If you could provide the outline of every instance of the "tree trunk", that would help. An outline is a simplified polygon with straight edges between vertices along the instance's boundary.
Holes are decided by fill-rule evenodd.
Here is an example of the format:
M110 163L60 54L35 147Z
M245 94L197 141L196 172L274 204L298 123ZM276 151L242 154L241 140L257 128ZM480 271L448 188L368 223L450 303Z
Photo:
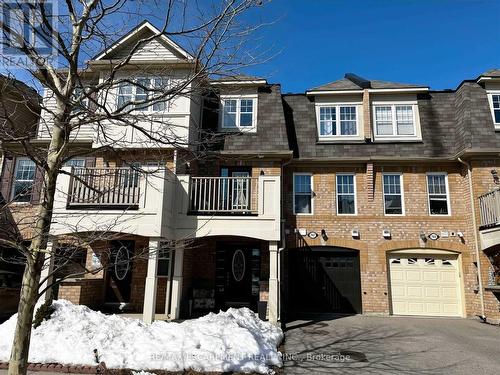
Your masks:
M64 156L61 150L67 139L65 121L59 120L65 117L66 109L64 104L58 103L58 113L63 114L59 118L56 114L53 129L52 138L47 153L47 168L44 173L43 184L41 188L41 198L33 233L32 240L23 276L16 328L9 362L8 375L26 375L27 369L30 340L34 309L38 299L38 292L42 269L44 264L46 247L50 230L56 187L56 181L59 169Z

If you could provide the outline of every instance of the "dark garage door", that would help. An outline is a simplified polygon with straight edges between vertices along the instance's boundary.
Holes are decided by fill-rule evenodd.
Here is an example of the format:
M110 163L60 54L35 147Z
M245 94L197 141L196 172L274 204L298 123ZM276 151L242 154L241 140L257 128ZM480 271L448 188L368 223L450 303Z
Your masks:
M356 250L319 247L320 248L297 249L289 250L289 312L295 315L305 313L361 313L361 299L359 254Z

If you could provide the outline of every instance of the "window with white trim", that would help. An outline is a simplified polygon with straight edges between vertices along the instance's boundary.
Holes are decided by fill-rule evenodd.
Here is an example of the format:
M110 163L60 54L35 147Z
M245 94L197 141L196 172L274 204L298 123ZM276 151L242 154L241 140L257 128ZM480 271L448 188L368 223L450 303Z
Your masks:
M256 123L256 105L257 99L249 97L233 98L227 97L229 98L223 98L221 103L222 107L221 127L225 129L246 129L255 127Z
M318 107L318 125L319 137L333 137L354 136L358 136L358 120L357 105L334 105L322 106L324 105Z
M417 132L416 111L414 104L378 104L374 106L375 134L376 136L382 138L414 138L418 136Z
M118 88L117 108L122 108L126 111L132 109L126 104L135 101L147 101L147 103L141 104L135 104L134 110L144 112L159 112L168 110L168 101L164 97L164 91L168 89L168 79L163 77L157 77L151 78L145 77L135 78L134 83L130 82L121 83Z
M403 215L404 213L403 193L402 184L402 174L383 174L383 185L384 207L384 213L387 215Z
M312 185L312 175L308 173L296 173L293 180L294 210L294 214L312 214L312 200L313 196Z
M496 127L500 127L500 92L496 93L494 93L490 94L490 103L492 114L493 120Z
M449 206L449 199L447 179L447 174L443 173L429 173L427 176L428 197L429 205L429 211L430 215L449 215L450 211Z
M356 215L356 197L355 174L337 174L336 179L336 185L337 207L337 214L342 215Z
M35 163L31 160L27 158L19 158L16 162L12 190L12 200L16 202L30 202L31 200L35 175L36 167Z
M72 158L64 163L64 166L68 167L83 168L85 167L86 161L84 158Z
M158 267L157 276L160 277L168 277L170 274L170 253L171 255L170 249L166 248L161 248L158 252Z

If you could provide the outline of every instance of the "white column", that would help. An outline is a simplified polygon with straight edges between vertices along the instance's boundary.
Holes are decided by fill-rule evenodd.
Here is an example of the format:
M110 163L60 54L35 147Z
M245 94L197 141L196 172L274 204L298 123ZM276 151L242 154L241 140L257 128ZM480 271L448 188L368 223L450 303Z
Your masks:
M269 244L270 259L269 270L269 296L268 301L269 321L274 324L277 324L278 320L279 306L279 288L278 269L279 265L278 242L276 241L270 241Z
M176 246L174 260L174 267L172 281L171 290L172 296L170 310L170 319L179 319L179 314L182 294L183 272L184 243Z
M153 323L155 316L156 299L157 289L157 278L158 258L158 254L160 243L159 239L154 238L150 238L149 243L149 248L147 269L147 273L145 285L144 301L143 314L143 321L147 323Z
M53 238L47 242L46 249L44 264L41 272L39 289L39 293L44 291L42 295L40 296L39 303L43 303L53 297L53 289L51 288L45 290L47 286L53 284L54 278L52 273L54 270L54 260L55 256L54 254L57 247L57 239Z

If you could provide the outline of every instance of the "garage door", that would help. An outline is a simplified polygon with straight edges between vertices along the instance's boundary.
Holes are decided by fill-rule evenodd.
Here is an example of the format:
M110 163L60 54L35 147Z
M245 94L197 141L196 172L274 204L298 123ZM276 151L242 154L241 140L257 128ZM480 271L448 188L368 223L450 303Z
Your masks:
M459 275L459 266L457 256L449 255L408 255L399 254L390 256L389 260L392 306L393 314L400 315L445 316L462 316L462 310Z

